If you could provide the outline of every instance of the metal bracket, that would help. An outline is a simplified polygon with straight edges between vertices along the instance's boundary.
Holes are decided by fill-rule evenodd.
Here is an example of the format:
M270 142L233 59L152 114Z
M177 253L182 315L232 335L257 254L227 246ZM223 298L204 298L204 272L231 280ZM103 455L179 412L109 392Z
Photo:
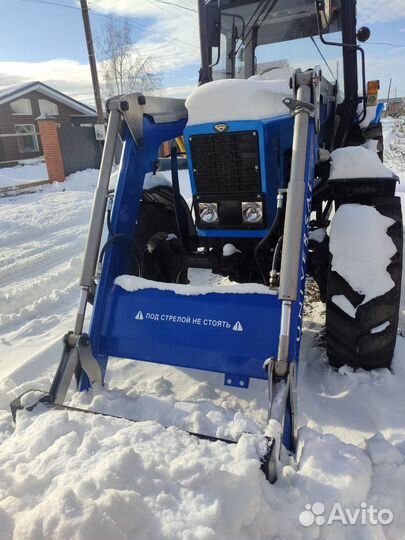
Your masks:
M275 399L275 387L276 383L282 380L289 382L289 376L290 362L286 361L279 361L273 357L266 361L265 366L268 376L268 421L273 418L272 410ZM281 412L284 414L284 411Z
M70 332L64 336L64 346L60 362L51 386L49 393L54 403L61 405L64 401L74 375L77 371L78 367L81 367L88 377L91 384L95 383L102 385L102 371L97 361L92 354L90 338L86 333L78 335L73 332Z
M249 386L249 377L230 374L225 374L224 379L224 385L226 386L230 386L240 388L248 388Z
M279 360L275 362L274 373L275 376L281 378L285 378L288 376L289 370L289 366L290 364L288 360Z
M297 90L300 85L306 85L311 87L314 104L310 103L304 102L288 97L283 100L283 103L289 108L293 115L302 112L306 112L307 114L315 119L315 128L317 133L319 133L320 127L320 108L322 89L324 82L326 86L330 85L322 76L322 72L320 66L315 66L314 69L303 72L300 69L296 70L292 78L292 88L295 97L297 94ZM327 97L330 94L326 93Z
M297 421L298 407L297 386L297 366L296 362L291 362L289 368L289 373L290 383L289 387L290 395L290 404L292 424L292 435L294 451L295 449L296 451L298 430Z
M183 119L187 119L188 113L185 104L185 100L181 99L145 96L141 93L134 93L115 97L107 101L107 107L109 110L118 109L121 113L135 141L139 146L143 146L143 141L144 137L143 130L143 119L144 115L150 116L156 124L174 122Z
M17 412L24 409L28 411L32 411L39 403L46 403L48 404L52 402L52 399L49 393L42 390L31 389L26 391L14 399L10 404L10 409L12 416L14 422L16 422L17 416ZM32 403L28 404L28 403L23 404L23 401L27 400L26 396L27 396L31 393L35 395L35 399ZM39 394L42 397L38 397Z
M83 333L79 338L76 348L79 359L80 364L82 368L88 377L91 385L96 384L102 385L102 374L101 369L99 364L92 354L91 343L90 338L88 334Z
M280 440L278 445L278 450L273 453L274 478L276 478L277 461L280 460L281 444L284 431L285 417L289 400L291 415L291 431L293 450L296 451L297 433L297 367L296 362L279 362L275 358L271 358L266 361L264 366L268 374L268 410L267 421L274 420L278 421L281 426ZM283 373L283 377L276 374L277 371ZM287 365L287 373L285 374L285 365Z
M314 116L315 120L315 128L317 134L320 130L320 114L321 94L321 90L322 72L320 66L316 66L313 71L312 76L312 85L313 97L315 108L315 112Z
M308 102L304 102L296 99L295 98L285 97L282 101L285 106L291 111L293 115L295 115L302 112L306 112L310 117L315 117L315 110L316 108L314 104Z

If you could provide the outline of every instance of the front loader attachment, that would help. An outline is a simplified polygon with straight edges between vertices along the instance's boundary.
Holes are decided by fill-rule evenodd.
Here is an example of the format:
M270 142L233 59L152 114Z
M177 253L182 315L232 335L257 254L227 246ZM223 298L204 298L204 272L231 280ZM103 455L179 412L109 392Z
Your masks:
M29 390L22 394L10 403L10 407L14 423L17 419L17 412L23 410L31 411L39 404L56 409L82 413L87 414L91 414L124 420L135 423L139 421L130 418L109 414L71 406L64 404L58 404L52 401L52 394L37 390ZM275 442L274 437L264 436L259 438L264 439L263 452L260 457L261 469L266 478L270 483L274 483L277 477L277 462L275 448ZM183 430L191 436L201 440L226 444L237 444L238 441L203 434L184 430ZM29 405L30 399L30 394L33 399L33 403ZM257 435L251 435L257 438Z
M296 374L300 343L307 243L313 178L317 147L317 93L319 89L319 73L315 71L294 74L295 99L285 99L287 119L291 110L294 116L294 139L291 162L291 175L287 193L280 281L279 288L271 290L266 286L253 283L222 287L195 287L177 282L163 283L142 277L142 264L136 254L135 259L138 275L128 275L130 260L134 257L133 242L139 227L140 206L146 174L156 171L159 147L166 141L183 136L188 114L183 101L164 98L146 98L138 93L108 101L109 119L98 184L95 194L80 284L81 294L74 330L65 336L63 353L49 392L43 393L32 402L28 393L14 400L11 406L14 420L19 409L32 410L37 404L89 414L93 412L65 405L66 395L74 377L79 390L85 390L95 383L103 385L109 357L118 357L222 373L225 385L247 389L251 377L269 381L268 419L277 421L281 427L280 441L266 435L261 467L270 482L275 481L281 443L292 453L296 448ZM122 156L111 216L108 222L109 238L100 251L108 198L112 195L109 185L116 141L119 132L124 142ZM204 264L202 252L196 249L187 254L184 244L179 256L190 267ZM91 323L88 333L84 333L84 320L87 304L94 298ZM231 445L236 441L190 432L190 436ZM245 127L261 136L264 125L247 122ZM182 207L178 204L178 181L173 181L175 209ZM244 129L243 121L234 128L232 124L229 129Z

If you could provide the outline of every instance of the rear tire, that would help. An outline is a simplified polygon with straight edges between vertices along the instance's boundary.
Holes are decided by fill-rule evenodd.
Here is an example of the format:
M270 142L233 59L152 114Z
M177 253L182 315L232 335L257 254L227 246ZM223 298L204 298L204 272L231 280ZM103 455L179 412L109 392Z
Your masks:
M338 368L346 364L352 367L365 369L390 368L395 346L399 312L402 268L403 238L403 229L400 197L367 197L366 204L374 207L383 215L394 219L394 224L388 229L387 234L392 240L397 250L387 269L395 285L387 293L362 304L364 296L355 291L343 277L329 268L328 276L326 310L326 330L327 352L330 365ZM331 301L334 295L344 295L357 310L355 318L351 317ZM382 325L387 321L389 325L384 329L375 333L370 332ZM361 200L349 200L353 202L364 204Z

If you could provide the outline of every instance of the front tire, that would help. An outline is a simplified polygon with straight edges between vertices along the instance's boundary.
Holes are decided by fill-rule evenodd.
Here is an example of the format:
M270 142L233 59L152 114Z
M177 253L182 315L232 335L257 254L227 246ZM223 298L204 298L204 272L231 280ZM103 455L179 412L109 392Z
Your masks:
M326 330L327 352L330 365L338 368L346 364L354 368L372 369L381 368L390 368L395 346L399 313L402 267L403 241L403 229L400 197L367 197L367 206L373 206L382 215L393 219L394 223L387 229L387 234L391 239L396 248L396 252L387 268L394 285L391 290L363 304L364 296L355 291L345 279L329 267L328 277L326 309ZM355 309L355 317L351 316L331 299L337 296L344 296ZM345 238L346 243L350 243L350 238Z
M150 280L171 283L188 283L187 268L183 268L181 255L184 250L179 233L171 188L161 187L154 190L145 191L141 203L134 245L134 250L130 259L128 273L142 277Z

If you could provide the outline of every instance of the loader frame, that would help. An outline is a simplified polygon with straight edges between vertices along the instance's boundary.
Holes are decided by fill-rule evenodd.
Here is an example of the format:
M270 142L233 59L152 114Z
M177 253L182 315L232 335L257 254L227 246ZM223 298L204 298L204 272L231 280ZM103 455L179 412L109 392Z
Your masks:
M74 330L65 336L62 357L50 389L38 402L59 408L82 411L64 404L69 387L75 375L81 391L95 383L103 384L109 355L119 356L224 373L226 385L248 387L250 377L267 379L269 390L268 416L281 422L283 444L291 451L295 450L297 432L296 419L296 367L299 357L309 227L314 171L318 148L320 74L318 70L302 73L298 69L294 77L295 98L285 98L284 103L294 117L294 133L291 176L288 188L281 276L278 294L219 294L215 292L196 296L185 296L173 290L160 290L156 283L141 280L136 292L127 292L114 281L124 271L116 256L122 248L109 238L100 276L99 252L103 231L116 138L119 132L123 135L124 145L111 221L112 230L120 237L133 233L145 174L154 168L159 146L164 141L178 136L183 132L187 117L183 101L160 98L146 98L139 93L108 101L109 121L97 188L95 194L80 283L81 292ZM175 331L171 320L167 318L158 327L163 336L157 344L152 343L156 331L156 319L146 317L153 305L160 321L161 306L171 305L179 317L204 320L220 305L225 324L204 329L204 323L183 325L180 333ZM263 466L269 479L274 482L276 473L274 445L280 448L280 442L268 437L268 451L263 458ZM86 307L98 281L89 334L83 332ZM241 332L232 318L235 309L254 321ZM21 397L12 403L13 416L23 407ZM210 341L208 349L189 345L202 338L205 342ZM269 326L278 337L268 347ZM282 406L272 409L275 400ZM252 355L252 342L257 349ZM206 439L204 434L191 434ZM260 315L253 318L253 311ZM174 350L176 361L171 357Z

